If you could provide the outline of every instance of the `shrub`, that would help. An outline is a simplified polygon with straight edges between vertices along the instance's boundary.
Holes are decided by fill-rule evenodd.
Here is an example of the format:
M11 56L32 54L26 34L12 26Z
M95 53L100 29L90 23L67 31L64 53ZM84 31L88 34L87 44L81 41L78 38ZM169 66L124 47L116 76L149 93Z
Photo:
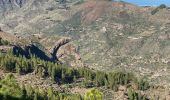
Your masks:
M145 79L140 79L138 83L138 89L140 90L144 90L142 91L149 89L150 85L149 87L149 82Z
M151 13L152 15L156 14L160 9L168 8L167 7L165 4L161 4L160 6L154 9Z
M161 4L159 7L159 9L163 9L168 7L165 5L165 4Z
M127 93L128 95L128 100L149 100L147 98L139 93L135 92L133 89L129 88Z
M103 93L96 89L92 89L86 93L84 97L84 100L103 100Z

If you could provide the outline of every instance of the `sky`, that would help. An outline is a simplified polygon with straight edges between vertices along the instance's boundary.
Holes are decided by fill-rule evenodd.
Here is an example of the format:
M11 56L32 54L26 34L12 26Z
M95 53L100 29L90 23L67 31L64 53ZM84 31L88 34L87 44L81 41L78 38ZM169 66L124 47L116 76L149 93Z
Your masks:
M121 0L127 2L141 6L159 6L160 4L164 4L170 7L170 0Z

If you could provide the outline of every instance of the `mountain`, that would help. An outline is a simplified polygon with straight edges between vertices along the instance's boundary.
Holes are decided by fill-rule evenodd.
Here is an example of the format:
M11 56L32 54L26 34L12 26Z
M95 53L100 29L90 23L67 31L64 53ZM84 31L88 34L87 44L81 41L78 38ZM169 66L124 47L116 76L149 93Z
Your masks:
M45 51L48 55L53 55L57 56L58 60L67 65L74 66L83 66L87 67L91 69L102 71L109 72L113 70L124 70L135 73L139 77L146 76L151 83L151 84L155 84L169 87L170 57L170 9L165 6L154 7L146 6L137 6L129 3L104 0L69 0L61 2L60 0L0 0L0 25L1 29L4 33L12 35L21 39L18 43L21 43L25 45L35 42L37 42L41 45L40 48ZM60 44L62 39L69 39L69 42L68 42L57 49L57 53L52 53L53 48L57 48L55 43Z
M1 0L1 10L3 15L0 20L1 24L0 26L2 30L6 32L24 37L29 37L33 35L41 34L45 35L41 39L37 40L48 49L52 47L56 42L54 37L60 38L65 37L71 38L73 44L76 46L77 50L80 54L81 58L85 65L100 70L104 70L113 69L119 67L126 69L132 69L142 74L147 70L149 70L148 74L152 73L153 68L157 70L163 65L165 69L169 66L170 52L169 48L170 30L169 31L170 23L170 16L169 14L170 10L167 8L161 9L156 12L156 14L152 15L151 12L157 8L153 7L138 7L138 6L123 2L97 1L86 1L70 0L63 4L58 1L52 0L10 0L5 1ZM146 70L140 70L144 68Z

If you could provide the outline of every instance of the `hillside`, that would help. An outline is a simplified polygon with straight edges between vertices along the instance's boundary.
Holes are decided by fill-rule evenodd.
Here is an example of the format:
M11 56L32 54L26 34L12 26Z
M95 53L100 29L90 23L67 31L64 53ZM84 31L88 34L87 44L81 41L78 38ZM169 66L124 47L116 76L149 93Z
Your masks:
M162 6L156 7L143 7L124 2L113 2L105 0L68 0L65 2L60 2L60 0L0 0L0 26L1 28L0 37L11 42L15 48L16 45L22 48L16 50L22 50L27 54L28 58L32 55L27 52L33 53L42 60L57 62L75 68L80 68L85 67L96 71L111 72L114 70L121 70L134 73L139 78L146 76L151 85L162 86L165 88L164 92L169 91L170 84L170 69L170 8ZM35 47L38 52L30 52L35 51Z
M31 38L31 34L35 36L39 35L43 36L38 39L34 39L33 41L39 41L48 49L52 48L56 41L53 36L55 36L57 40L63 37L67 37L72 38L72 43L77 49L85 65L98 70L105 70L117 68L135 70L142 75L146 73L149 75L154 72L152 71L157 71L163 67L164 69L168 69L170 56L169 49L169 26L170 16L169 14L170 10L167 8L159 10L156 14L152 15L151 12L157 8L151 7L141 7L123 2L94 1L85 1L83 2L75 0L66 1L67 9L62 8L63 4L52 0L47 0L39 1L31 0L26 2L23 0L23 4L20 8L13 7L19 10L14 9L4 12L6 15L1 20L1 27L3 31L22 36ZM5 8L10 8L4 4ZM48 34L53 35L49 38ZM13 3L10 5L14 5L17 3ZM44 33L45 36L40 35ZM144 71L148 69L148 72ZM158 63L155 65L156 61Z

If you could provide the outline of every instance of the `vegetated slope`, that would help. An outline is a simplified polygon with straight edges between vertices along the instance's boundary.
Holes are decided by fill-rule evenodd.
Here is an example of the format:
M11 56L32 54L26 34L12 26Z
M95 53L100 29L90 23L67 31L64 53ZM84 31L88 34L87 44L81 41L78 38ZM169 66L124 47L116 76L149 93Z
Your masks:
M54 42L50 42L55 40L54 36L67 37L72 37L72 43L77 47L76 51L78 51L85 65L91 68L108 71L112 69L117 68L134 71L140 75L145 75L149 76L150 80L157 83L162 82L160 83L164 85L168 85L169 76L170 42L170 10L166 8L161 9L154 14L150 13L157 8L153 7L140 7L130 4L123 2L95 1L85 1L71 0L65 4L67 5L66 10L63 5L58 3L54 0L31 0L24 3L24 5L16 10L8 10L12 13L5 12L5 16L2 16L1 23L2 30L11 33L24 34L25 37L31 34L39 33L49 35L48 37L43 37L39 40L44 46L49 48L55 44ZM71 57L65 60L73 59ZM161 79L162 81L156 82Z
M170 28L169 24L170 20L169 21L170 15L169 16L170 9L165 8L157 12L157 13L152 16L151 11L155 9L151 7L138 7L130 4L124 3L116 2L111 5L112 10L103 11L100 16L94 21L87 25L83 26L84 30L80 33L78 40L74 41L79 45L79 51L83 60L89 67L98 69L99 70L104 70L109 71L110 69L119 68L127 70L135 71L141 75L146 75L151 76L151 80L157 83L157 80L162 80L160 84L165 84L169 83L168 80L170 52L170 44L169 40L170 32L169 28ZM94 10L96 10L94 12L98 14L96 9L100 9L103 5L105 8L105 4L97 6L98 2L94 2L97 4L92 8L93 10L89 10L89 13ZM88 5L92 4L90 1ZM88 15L87 11L85 15ZM91 17L86 17L89 18Z

